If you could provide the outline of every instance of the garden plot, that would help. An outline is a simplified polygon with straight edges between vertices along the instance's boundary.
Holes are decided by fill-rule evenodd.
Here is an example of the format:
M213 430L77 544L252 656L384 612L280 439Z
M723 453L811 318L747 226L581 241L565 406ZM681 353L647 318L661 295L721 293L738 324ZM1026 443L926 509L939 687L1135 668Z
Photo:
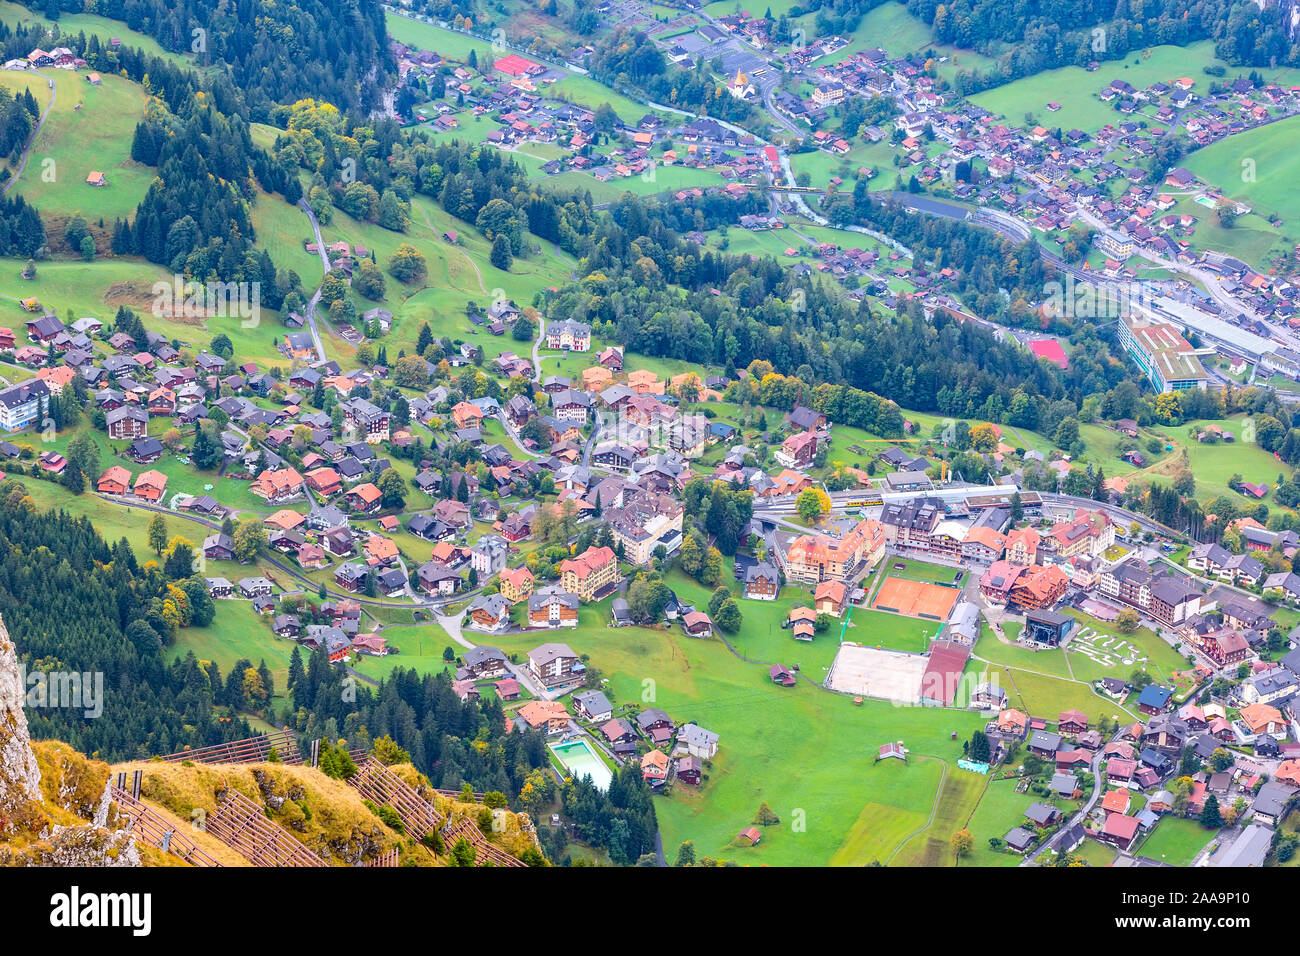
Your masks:
M1147 662L1148 658L1145 652L1128 640L1099 632L1083 626L1069 642L1068 651L1080 654L1105 667L1121 666L1127 668Z

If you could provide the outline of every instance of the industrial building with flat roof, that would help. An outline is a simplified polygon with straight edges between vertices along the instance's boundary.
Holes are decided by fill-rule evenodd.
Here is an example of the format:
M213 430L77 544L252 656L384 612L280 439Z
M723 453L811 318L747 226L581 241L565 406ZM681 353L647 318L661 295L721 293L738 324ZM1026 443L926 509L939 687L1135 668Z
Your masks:
M1119 325L1119 337L1125 348L1143 371L1157 392L1163 392L1193 389L1205 389L1208 377L1196 351L1173 324L1162 322L1148 322L1130 315L1122 318Z

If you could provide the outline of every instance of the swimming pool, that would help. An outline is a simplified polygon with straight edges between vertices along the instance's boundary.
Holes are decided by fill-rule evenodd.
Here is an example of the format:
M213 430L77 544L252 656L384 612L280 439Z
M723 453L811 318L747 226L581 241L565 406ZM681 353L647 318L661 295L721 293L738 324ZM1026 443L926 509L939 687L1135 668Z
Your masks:
M612 779L612 773L596 753L589 742L582 738L564 743L552 744L551 748L565 768L577 779L590 775L595 788L606 792Z

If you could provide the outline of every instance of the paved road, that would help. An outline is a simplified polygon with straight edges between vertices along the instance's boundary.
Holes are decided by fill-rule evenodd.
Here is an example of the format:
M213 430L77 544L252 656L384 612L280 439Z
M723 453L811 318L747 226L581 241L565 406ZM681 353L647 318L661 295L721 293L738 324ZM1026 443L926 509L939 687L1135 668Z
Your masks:
M316 309L321 297L321 287L318 286L306 308L306 321L320 361L328 361L324 345L318 329L316 318ZM301 198L298 204L307 216L314 234L319 256L323 267L323 276L329 272L330 265L317 218L309 203Z
M542 380L542 370L540 350L545 339L545 327L546 321L544 316L539 311L538 316L538 333L532 349L532 358L534 370L533 377L533 381L540 384Z
M1104 746L1095 756L1090 767L1093 778L1093 789L1087 801L1073 817L1067 821L1047 840L1037 849L1022 860L1020 866L1034 865L1039 857L1058 842L1062 834L1077 824L1085 822L1101 796L1102 778L1100 767ZM1118 736L1118 732L1113 739Z
M30 156L30 150L37 138L50 111L54 104L57 92L57 84L50 79L50 101L38 119L33 129L32 134L23 150L19 164L13 174L0 189L0 195L7 193L12 186L17 182L24 172Z

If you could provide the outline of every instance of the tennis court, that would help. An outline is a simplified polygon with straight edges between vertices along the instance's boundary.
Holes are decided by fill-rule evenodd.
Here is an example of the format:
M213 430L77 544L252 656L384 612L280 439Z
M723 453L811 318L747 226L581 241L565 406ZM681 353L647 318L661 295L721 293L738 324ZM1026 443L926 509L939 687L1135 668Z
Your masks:
M946 621L961 592L956 588L890 576L884 581L873 603L873 607L880 610L891 611L907 616Z

